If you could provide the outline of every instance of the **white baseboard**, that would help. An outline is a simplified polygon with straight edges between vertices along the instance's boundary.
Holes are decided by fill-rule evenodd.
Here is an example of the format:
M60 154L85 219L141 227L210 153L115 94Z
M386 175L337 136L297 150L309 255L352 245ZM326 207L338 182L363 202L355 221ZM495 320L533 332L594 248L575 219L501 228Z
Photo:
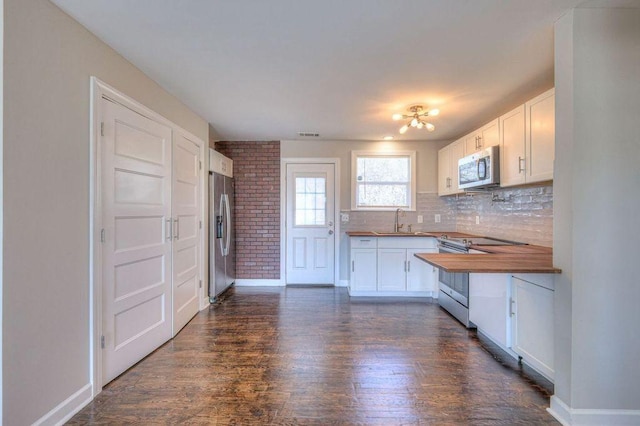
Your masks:
M92 400L92 386L90 382L70 396L39 419L32 424L35 425L40 426L55 425L61 425L66 422Z
M427 298L434 297L435 292L431 292L403 291L362 291L354 290L350 288L349 295L353 297L412 297Z
M640 410L593 409L573 409L566 404L559 398L554 395L551 398L551 406L546 410L564 426L592 426L607 425L612 426L633 425L640 424Z
M349 281L347 280L340 280L336 283L335 287L348 287L349 283Z
M285 285L283 281L279 279L235 279L235 287L247 287L264 286L268 286L272 287L277 286L283 286Z

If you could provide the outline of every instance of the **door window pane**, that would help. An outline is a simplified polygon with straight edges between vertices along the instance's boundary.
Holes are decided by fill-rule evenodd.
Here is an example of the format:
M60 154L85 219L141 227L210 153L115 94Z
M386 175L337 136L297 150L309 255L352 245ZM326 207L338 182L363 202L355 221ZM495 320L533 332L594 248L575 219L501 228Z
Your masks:
M314 176L296 176L295 183L296 192L294 210L295 208L295 226L326 226L326 178Z

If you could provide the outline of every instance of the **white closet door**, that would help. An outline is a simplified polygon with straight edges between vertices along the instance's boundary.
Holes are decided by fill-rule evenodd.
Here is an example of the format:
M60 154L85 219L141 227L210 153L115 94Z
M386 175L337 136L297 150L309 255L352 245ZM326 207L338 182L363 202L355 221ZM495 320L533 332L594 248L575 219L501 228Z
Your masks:
M102 99L103 135L101 139L101 190L103 234L102 325L104 344L102 355L103 384L109 382L166 341L171 338L171 231L169 222L171 210L171 129L118 104Z
M199 289L201 281L201 228L202 224L201 209L201 148L203 142L191 139L180 133L175 133L173 152L173 218L174 222L173 251L173 335L178 333L198 311L199 305Z

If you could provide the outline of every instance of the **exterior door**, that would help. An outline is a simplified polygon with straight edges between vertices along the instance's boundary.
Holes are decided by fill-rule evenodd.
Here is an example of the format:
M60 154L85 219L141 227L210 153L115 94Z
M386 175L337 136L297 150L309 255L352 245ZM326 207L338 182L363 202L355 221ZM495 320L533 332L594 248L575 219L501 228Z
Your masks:
M334 164L288 164L286 170L286 284L334 284L335 274L334 258L335 254L334 212L335 200Z
M110 381L169 339L172 331L171 316L171 184L172 132L169 127L154 121L118 104L102 99L103 135L100 139L101 160L100 171L102 214L102 329L103 333L102 370L103 384Z
M201 237L202 220L201 213L200 180L202 171L201 166L201 142L192 140L177 132L173 147L173 253L173 335L178 333L198 311L199 305L199 295L201 283Z

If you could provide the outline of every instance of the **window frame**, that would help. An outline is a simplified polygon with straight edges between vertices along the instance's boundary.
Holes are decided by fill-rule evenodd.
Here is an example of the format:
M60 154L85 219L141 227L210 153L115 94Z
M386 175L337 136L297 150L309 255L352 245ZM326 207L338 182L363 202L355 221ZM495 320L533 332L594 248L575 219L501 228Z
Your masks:
M399 208L408 211L416 211L417 178L416 161L416 151L370 151L359 150L355 151L351 151L351 210L356 211L394 211ZM369 207L357 205L358 195L357 166L357 160L361 157L370 157L389 158L400 157L409 159L409 183L408 206L393 206L385 207L379 206Z

